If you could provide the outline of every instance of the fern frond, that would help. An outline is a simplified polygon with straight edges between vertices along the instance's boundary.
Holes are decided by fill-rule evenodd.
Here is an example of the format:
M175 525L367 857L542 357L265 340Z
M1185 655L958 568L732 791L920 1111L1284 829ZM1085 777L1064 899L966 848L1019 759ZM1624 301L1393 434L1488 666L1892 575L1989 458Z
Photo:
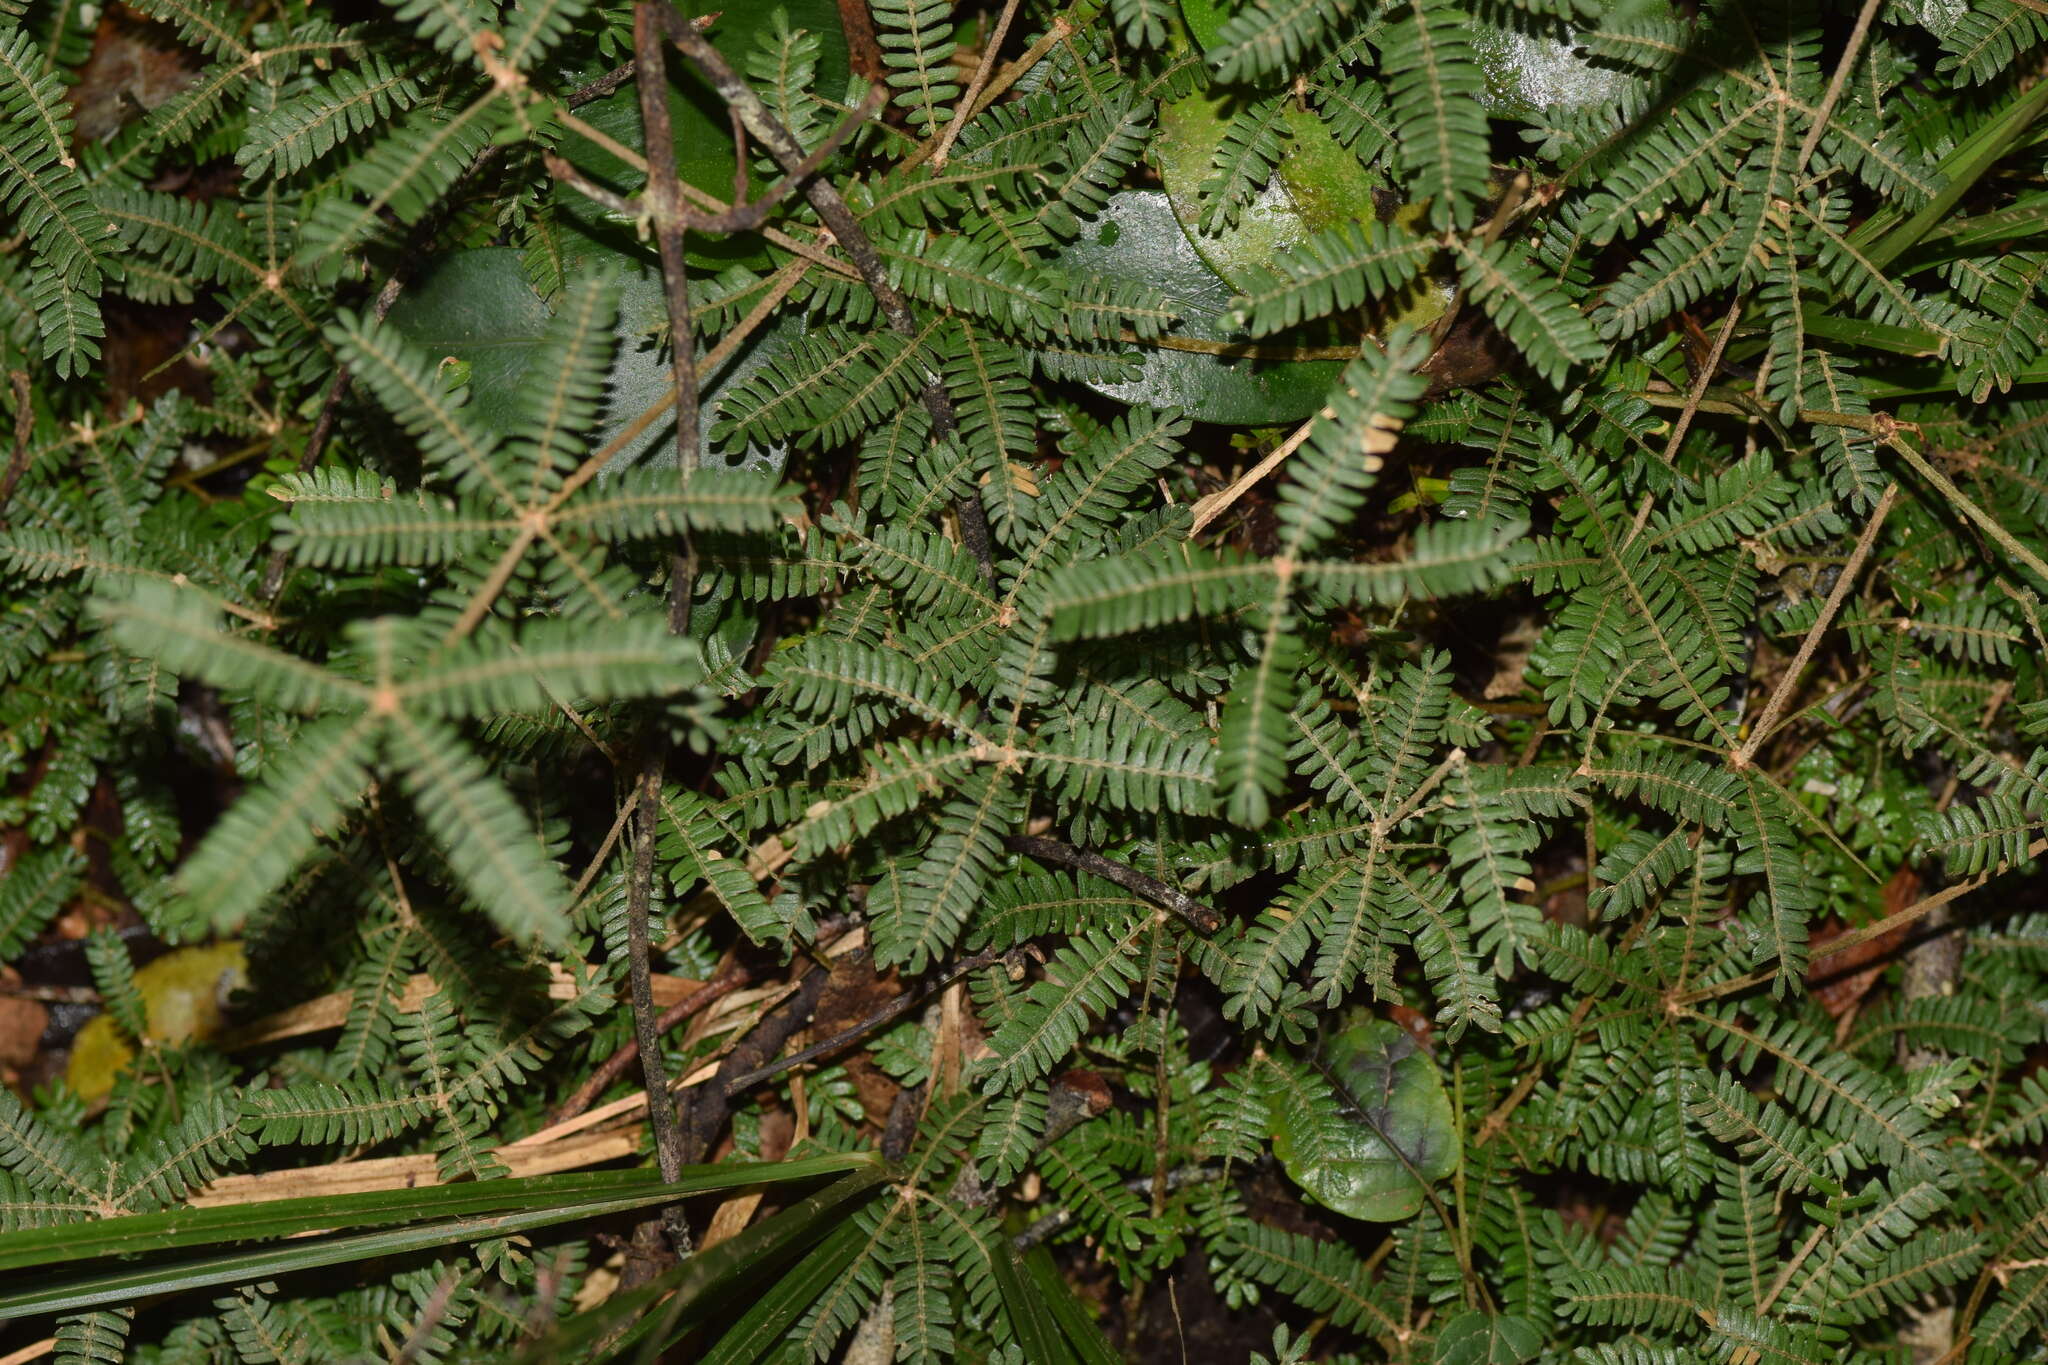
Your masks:
M1296 680L1302 655L1300 638L1286 629L1275 611L1263 625L1259 658L1233 678L1230 692L1226 698L1217 739L1216 782L1226 818L1239 826L1255 829L1267 823L1270 797L1282 791L1286 782L1287 718L1296 701Z
M1320 1241L1301 1233L1288 1231L1247 1220L1238 1220L1229 1225L1226 1244L1232 1273L1258 1281L1291 1298L1310 1314L1328 1314L1335 1325L1362 1331L1382 1341L1394 1341L1407 1333L1404 1324L1383 1306L1371 1291L1372 1279L1357 1256L1341 1243Z
M129 1211L146 1212L177 1203L193 1189L213 1179L228 1164L258 1150L258 1141L243 1128L239 1106L218 1097L191 1106L182 1119L162 1136L134 1150L109 1177L114 1203Z
M1135 555L1107 557L1064 567L1048 577L1047 604L1058 638L1072 638L1124 634L1204 615L1221 615L1247 604L1272 578L1270 566L1227 551L1211 556L1196 556L1184 545L1169 543Z
M317 470L283 477L272 492L292 509L275 520L278 546L306 564L318 567L356 569L379 564L432 564L457 562L510 531L512 524L469 502L437 498L423 490L401 494L389 480L369 470Z
M451 391L433 359L395 328L341 310L326 333L353 374L412 435L426 458L443 467L463 492L492 497L505 507L519 505L512 487L497 465L498 437L463 412L468 394L459 390Z
M704 799L697 794L665 789L662 797L659 853L675 892L683 896L700 881L755 942L787 941L791 928L760 893L744 858L730 845L729 838Z
M1016 578L1023 579L1044 559L1065 559L1076 542L1102 534L1117 517L1128 513L1128 499L1181 454L1181 441L1192 425L1177 411L1134 407L1092 432L1072 450L1058 475L1042 485L1034 518L1037 532Z
M574 31L578 23L591 8L591 0L522 0L506 17L502 34L502 46L496 59L516 71L529 72L535 70L544 57Z
M1382 70L1386 73L1390 108L1397 133L1400 168L1411 195L1427 202L1428 221L1438 229L1469 227L1486 188L1490 162L1486 117L1478 100L1485 80L1470 43L1471 21L1461 8L1436 0L1412 0L1395 13L1382 32Z
M341 144L388 123L394 116L417 105L424 96L418 64L371 53L360 66L339 68L329 81L277 104L252 123L234 158L250 179L298 174Z
M962 92L954 76L952 60L956 45L952 36L951 5L945 0L874 0L871 11L886 73L883 81L894 93L892 105L905 110L911 126L921 133L932 134L950 117L950 105Z
M383 230L387 210L405 224L416 222L442 199L502 129L509 107L493 90L454 112L429 104L410 111L385 136L346 169L343 180L358 195L340 194L320 200L302 226L301 245L296 259L312 267L337 254L357 247ZM456 9L462 0L422 0L422 7L438 4Z
M1482 523L1445 521L1425 524L1414 534L1409 555L1404 560L1382 563L1313 561L1302 566L1296 578L1305 588L1336 601L1359 604L1398 601L1405 597L1439 597L1482 591L1502 583L1514 574L1527 548L1522 538L1527 525L1517 522L1490 527Z
M1347 366L1339 384L1291 466L1292 476L1280 491L1277 515L1285 531L1284 552L1290 560L1318 549L1356 515L1383 462L1381 457L1393 449L1401 428L1412 415L1428 384L1418 371L1432 350L1426 336L1400 325L1389 333L1383 350L1369 346Z
M1298 67L1352 11L1352 0L1256 0L1232 14L1222 27L1208 56L1217 80L1230 84L1255 81Z
M578 277L564 292L527 364L537 382L519 388L506 419L512 435L507 454L527 473L525 502L530 505L558 488L561 476L589 454L584 440L598 417L605 394L606 373L613 356L613 326L618 310L619 285L607 274L593 273Z
M1508 242L1502 241L1476 250L1461 240L1453 241L1460 279L1468 296L1482 307L1537 373L1556 385L1571 367L1598 359L1605 349L1579 309Z
M897 879L896 900L874 923L876 961L903 965L912 972L921 971L955 944L980 902L984 888L1006 855L1002 840L1016 828L1021 814L1020 794L1002 771L986 770L969 777L939 813L934 834L922 857Z
M177 873L179 919L188 928L234 928L259 908L311 851L321 836L339 833L345 816L368 787L373 746L371 727L359 719L335 718L313 722L299 731L292 745L269 768L264 784L243 793Z
M1125 997L1139 979L1133 949L1135 934L1128 931L1119 939L1097 930L1082 930L1047 961L1044 977L1026 991L1015 1016L1005 1022L989 1042L996 1055L982 1083L986 1094L1013 1092L1044 1077L1073 1049L1093 1017L1104 1015Z
M802 338L782 357L768 362L758 373L724 395L712 440L725 443L739 437L760 441L790 435L838 444L891 415L922 387L933 360L928 348L939 324L935 321L916 337L907 339L886 331L873 331L857 338L834 330Z
M1393 223L1353 223L1319 231L1272 265L1254 264L1249 268L1247 289L1231 303L1236 320L1256 337L1394 296L1414 280L1439 245L1427 239L1416 237Z
M1236 226L1244 209L1269 182L1288 147L1291 131L1284 118L1290 107L1290 96L1285 92L1252 98L1230 108L1222 135L1211 155L1206 176L1199 188L1200 231L1214 236Z
M30 852L11 865L5 878L0 880L0 959L11 960L54 919L77 890L86 867L82 855L67 845Z
M471 897L507 934L557 945L565 938L567 913L574 899L566 880L548 857L529 820L456 732L436 722L399 714L386 732L385 744L391 760L399 767L406 793Z
M1655 239L1602 296L1604 311L1599 318L1599 336L1607 342L1629 337L1728 285L1734 277L1737 263L1732 257L1738 234L1738 224L1717 214L1681 220Z
M459 59L473 59L485 49L479 42L491 28L496 17L486 0L397 0L393 7L394 17L411 26L416 35L438 50Z
M1049 174L1046 199L1036 213L1037 221L1058 238L1072 238L1081 231L1081 220L1101 213L1110 196L1142 155L1151 131L1153 108L1151 101L1135 97L1091 110L1086 118L1065 132L1061 163Z

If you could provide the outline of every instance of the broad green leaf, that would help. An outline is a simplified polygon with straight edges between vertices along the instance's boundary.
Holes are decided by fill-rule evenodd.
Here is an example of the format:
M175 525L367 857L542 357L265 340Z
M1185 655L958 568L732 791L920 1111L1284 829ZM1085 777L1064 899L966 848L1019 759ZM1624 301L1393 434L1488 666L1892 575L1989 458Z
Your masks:
M1472 1311L1460 1314L1447 1322L1437 1337L1434 1356L1435 1365L1522 1365L1541 1351L1544 1343L1540 1330L1526 1318L1513 1315L1493 1315Z
M1062 251L1061 262L1078 274L1094 274L1151 287L1161 293L1180 319L1168 336L1204 342L1255 344L1229 318L1234 290L1196 252L1177 225L1165 194L1135 190L1113 195L1101 216L1084 222L1080 234ZM1298 421L1316 412L1344 367L1342 360L1278 361L1237 358L1135 343L1140 357L1135 377L1104 378L1078 373L1096 391L1127 403L1179 409L1195 420L1231 425L1259 425ZM1283 348L1299 344L1299 331L1258 339L1257 346ZM1070 373L1049 356L1049 367L1056 373Z
M1505 22L1485 12L1472 15L1472 49L1486 79L1480 98L1490 116L1540 124L1547 109L1552 119L1587 109L1611 107L1628 98L1632 77L1612 64L1597 63L1575 40L1573 29L1550 30L1534 27L1525 20ZM1670 13L1665 0L1624 0L1605 9L1603 23Z
M1181 12L1189 32L1204 49L1214 46L1223 26L1235 13L1238 5L1231 0L1181 0Z
M1401 1221L1417 1213L1425 1202L1425 1186L1449 1175L1458 1166L1462 1150L1451 1107L1435 1063L1406 1030L1391 1022L1377 1019L1351 1027L1323 1044L1310 1072L1328 1083L1336 1104L1301 1103L1295 1090L1276 1091L1271 1108L1275 1153L1295 1183L1325 1206L1350 1217L1379 1222Z
M492 429L507 434L520 411L519 399L552 312L526 281L518 251L510 248L484 248L450 254L393 307L388 322L436 358L453 358L470 366L468 412ZM624 274L606 404L590 449L601 449L669 390L671 371L666 355L655 343L655 332L667 325L658 271L623 255L613 262ZM707 452L717 398L784 350L801 330L784 323L763 333L728 365L700 395L704 448ZM656 421L624 445L607 468L622 468L651 459L672 464L673 424ZM787 458L786 446L749 444L729 465L770 477L781 472Z
M1168 199L1193 248L1235 291L1247 288L1249 271L1297 247L1313 233L1349 221L1373 221L1377 212L1373 191L1384 183L1332 137L1315 115L1290 105L1281 116L1288 143L1271 183L1244 211L1235 227L1216 234L1198 230L1204 211L1201 188L1212 172L1212 161L1227 132L1233 106L1220 97L1197 95L1161 106L1153 152Z

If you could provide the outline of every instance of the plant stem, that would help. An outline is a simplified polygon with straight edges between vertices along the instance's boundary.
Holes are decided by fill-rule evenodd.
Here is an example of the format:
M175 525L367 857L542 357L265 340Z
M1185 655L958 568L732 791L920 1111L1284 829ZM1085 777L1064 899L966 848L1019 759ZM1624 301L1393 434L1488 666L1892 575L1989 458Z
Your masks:
M1881 432L1881 439L1970 520L1976 523L2004 551L2044 582L2048 582L2048 564L2030 550L1910 445L1894 422Z
M661 1054L662 1029L656 1017L652 991L648 921L651 914L655 848L659 833L661 776L666 745L657 738L647 752L636 816L636 837L628 891L629 985L649 1117L659 1169L665 1181L677 1181L686 1162L673 1099L669 1096L665 1062ZM661 1219L677 1252L688 1254L692 1237L680 1203L664 1206Z
M1022 950L1013 948L987 950L951 964L926 981L919 990L899 996L882 1009L843 1031L793 1054L723 1081L721 1087L726 1096L735 1097L750 1088L783 1073L829 1056L857 1042L904 1015L964 976L1010 958Z
M1108 880L1174 914L1197 934L1205 936L1215 933L1223 925L1220 913L1172 886L1115 860L1052 838L1022 835L1005 837L1005 848L1045 862L1067 866Z
M1006 0L992 33L985 40L980 60L968 86L959 97L954 114L940 135L930 163L935 170L944 166L952 145L961 129L972 113L976 101L989 79L996 56L1015 16L1019 0Z
M1896 500L1899 489L1896 483L1888 485L1870 516L1847 565L1843 569L1821 611L1806 634L1797 653L1776 686L1746 740L1730 758L1731 765L1739 770L1749 767L1759 747L1775 732L1777 719L1792 695L1818 644L1856 582L1875 542L1876 536Z
M759 97L704 37L666 6L661 6L669 37L700 70L723 100L738 111L746 128L784 169L794 174L805 158L793 135L776 119ZM836 188L825 177L813 176L804 183L805 197L866 282L892 331L913 338L920 330L904 297L890 281L880 255ZM963 543L976 560L985 579L993 581L991 543L986 518L977 496L969 492L954 503ZM930 416L935 440L942 441L954 436L959 426L950 397L935 374L922 390L921 399Z
M641 1043L636 1035L596 1069L561 1106L550 1114L546 1125L552 1127L584 1113L601 1093L618 1080L641 1054ZM663 1035L751 981L753 975L744 968L735 968L715 978L670 1007L655 1019L654 1030L657 1035Z

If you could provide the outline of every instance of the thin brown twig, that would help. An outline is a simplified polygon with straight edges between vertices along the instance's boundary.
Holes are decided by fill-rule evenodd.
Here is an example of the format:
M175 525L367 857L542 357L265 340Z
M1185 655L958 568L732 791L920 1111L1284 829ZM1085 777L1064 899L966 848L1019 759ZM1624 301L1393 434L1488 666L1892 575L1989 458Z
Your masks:
M1878 434L1885 444L1902 456L1912 468L1955 505L1957 510L1977 525L2008 554L2044 581L2048 581L2048 564L2018 540L1976 502L1965 494L1945 475L1921 455L1905 438L1896 421L1892 420L1882 426Z
M887 91L877 85L794 170L781 177L757 199L745 198L744 171L735 171L740 192L729 205L698 209L681 202L690 196L690 189L677 180L675 213L688 231L719 233L759 232L773 208L806 179L817 172L882 105ZM631 219L654 215L647 198L627 197L589 179L565 159L549 151L542 159L550 175L614 214ZM734 131L744 163L744 126L734 114Z
M550 176L611 213L627 219L637 218L643 210L640 201L619 193L590 179L571 163L553 151L545 151L543 155L543 164Z
M594 1071L562 1105L549 1115L546 1126L551 1127L579 1116L632 1066L640 1054L640 1041L637 1036L628 1041ZM659 1036L664 1035L730 993L748 984L753 978L747 969L740 967L718 976L665 1010L655 1020L654 1032Z
M648 920L651 913L655 847L659 834L661 773L665 746L657 741L649 745L636 812L637 835L628 887L628 943L630 995L646 1096L648 1117L660 1173L668 1183L679 1179L685 1161L675 1105L669 1097L666 1067L661 1050L652 990ZM692 1238L680 1203L664 1206L661 1219L677 1252L688 1253Z
M579 466L538 511L542 523L604 468L622 450L671 408L672 390L667 390ZM696 373L700 385L723 365L768 317L808 269L811 262L800 260L786 264L763 299L698 363ZM444 645L465 636L480 623L540 533L539 525L528 523L510 542L445 638Z
M1819 643L1854 586L1874 546L1878 532L1895 503L1900 487L1894 482L1886 487L1860 536L1847 565L1843 569L1818 616L1808 630L1794 658L1779 681L1747 738L1730 758L1731 766L1741 770L1749 766L1759 748L1775 731L1777 719L1792 696Z
M918 990L901 995L880 1010L839 1033L786 1057L756 1068L724 1081L720 1089L729 1098L776 1076L831 1055L896 1020L964 976L1000 962L1010 961L1013 973L1021 973L1023 948L989 949L957 961L923 982Z
M1017 59L1005 65L988 83L971 108L968 117L970 121L988 108L1057 46L1079 31L1070 15L1064 14L1055 17L1048 30ZM933 156L939 146L936 135L917 147L898 167L904 171L915 169Z
M1304 422L1275 448L1225 488L1200 499L1193 505L1191 522L1187 534L1189 538L1195 537L1304 443L1322 417L1319 413Z
M845 116L832 132L758 198L748 201L736 199L731 207L719 213L685 212L686 221L693 230L725 233L753 231L761 227L770 211L791 192L817 173L862 125L880 111L886 96L886 87L871 86L859 104ZM744 136L744 123L735 116L736 136Z
M728 108L729 129L733 139L734 150L733 195L732 202L736 207L747 202L750 197L749 149L744 124L735 110Z
M1739 295L1730 305L1723 318L1707 357L1696 376L1662 453L1662 460L1667 466L1673 464L1708 388L1718 370L1742 308L1743 300Z
M804 163L804 150L755 93L706 39L677 14L664 6L662 17L671 40L691 60L727 105L738 109L749 131L785 170L794 174ZM881 256L829 178L814 175L804 182L805 197L866 282L892 331L903 336L916 336L920 330L905 298L889 280ZM985 514L977 497L970 493L954 501L963 544L975 558L985 579L993 580L991 543ZM951 399L940 379L934 375L920 396L931 418L934 440L948 440L959 428Z
M1718 371L1743 306L1744 296L1739 293L1731 303L1716 334L1708 356L1696 376L1660 458L1668 466L1674 466L1677 454L1714 376ZM1639 503L1626 543L1631 543L1645 528L1654 505L1654 495L1646 491Z
M1169 884L1095 852L1051 838L1026 835L1005 837L1005 848L1045 862L1067 866L1108 880L1172 913L1196 933L1207 937L1222 926L1222 914Z
M725 334L697 366L697 380L700 386L708 381L766 321L814 263L801 258L785 265L771 281L770 288L742 320ZM666 390L572 473L550 499L545 510L551 514L600 472L613 459L670 408L672 395Z
M451 1270L441 1277L424 1303L411 1331L392 1360L392 1365L411 1365L429 1345L435 1333L446 1320L460 1271Z
M2001 864L1936 892L1880 920L1843 934L1813 952L1809 963L1817 963L1914 922L1956 899L1980 888L2005 868ZM1677 1005L1687 1006L1737 993L1770 980L1777 974L1777 966L1756 969L1739 977L1686 991L1674 998ZM2048 852L2048 838L2042 838L2028 846L2025 856L2029 861Z
M1793 169L1794 180L1802 173L1825 132L1872 25L1876 13L1885 0L1865 0L1816 113L1797 153Z
M616 815L613 822L595 854L587 864L574 887L571 898L572 906L581 902L583 896L605 863L637 807L638 799L636 794L635 798L624 803Z
M944 166L952 145L971 114L982 89L987 85L994 66L995 59L1015 16L1019 0L1007 0L992 33L984 43L980 60L969 84L957 101L954 114L940 135L930 159L935 170Z

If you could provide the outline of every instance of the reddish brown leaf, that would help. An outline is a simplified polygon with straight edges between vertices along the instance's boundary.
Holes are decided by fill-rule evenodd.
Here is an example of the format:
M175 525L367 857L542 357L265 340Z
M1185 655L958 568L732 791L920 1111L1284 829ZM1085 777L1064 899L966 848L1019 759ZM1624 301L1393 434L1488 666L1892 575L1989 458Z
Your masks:
M1888 957L1904 939L1908 926L1903 925L1830 956L1821 956L1827 945L1850 930L1838 920L1831 919L1811 940L1811 957L1806 980L1810 992L1832 1018L1841 1018L1861 1001L1885 969ZM1910 866L1902 866L1887 884L1883 894L1884 915L1888 918L1920 898L1920 879Z

